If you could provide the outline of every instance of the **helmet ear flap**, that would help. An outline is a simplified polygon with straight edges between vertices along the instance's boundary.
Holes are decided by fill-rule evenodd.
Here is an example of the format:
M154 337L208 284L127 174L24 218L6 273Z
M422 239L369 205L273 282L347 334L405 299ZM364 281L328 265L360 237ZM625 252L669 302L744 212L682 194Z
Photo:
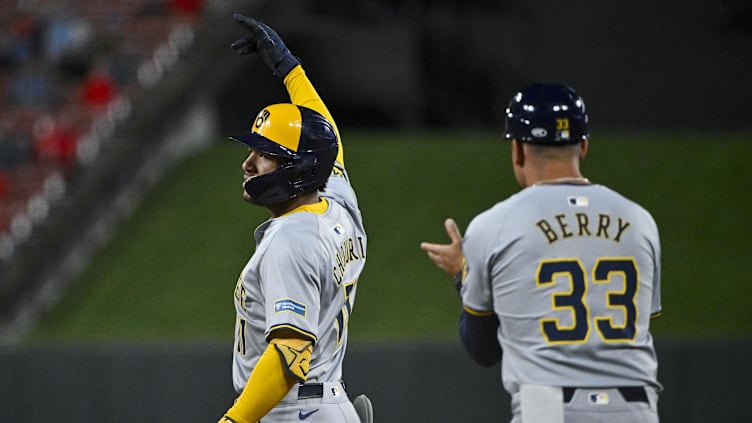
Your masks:
M301 169L305 169L307 170L313 167L317 164L317 158L312 155L301 155L294 158L293 160L296 167Z
M296 191L301 188L304 183L308 180L316 161L316 159L310 155L301 155L293 158L293 160L287 165L288 169L287 173L289 182L292 190Z

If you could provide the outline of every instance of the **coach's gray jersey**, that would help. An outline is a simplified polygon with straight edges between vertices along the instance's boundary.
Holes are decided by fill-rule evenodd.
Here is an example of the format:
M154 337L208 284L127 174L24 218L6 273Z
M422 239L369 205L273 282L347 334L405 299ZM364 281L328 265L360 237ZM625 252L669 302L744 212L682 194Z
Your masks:
M255 365L268 344L268 335L275 329L289 329L315 342L307 382L338 382L342 376L342 363L347 343L349 317L355 301L357 281L366 260L366 237L356 197L343 170L336 167L322 196L327 203L303 208L265 222L255 230L256 250L243 270L235 289L235 302L237 314L233 363L233 380L236 391L241 392Z
M479 215L468 225L463 245L468 267L462 290L463 303L468 312L481 314L495 311L499 318L498 340L503 350L502 371L504 387L512 394L518 392L520 384L585 387L599 387L648 385L661 388L656 379L657 361L652 338L648 331L650 316L660 314L660 250L657 226L649 213L638 205L606 187L599 185L554 184L529 187Z

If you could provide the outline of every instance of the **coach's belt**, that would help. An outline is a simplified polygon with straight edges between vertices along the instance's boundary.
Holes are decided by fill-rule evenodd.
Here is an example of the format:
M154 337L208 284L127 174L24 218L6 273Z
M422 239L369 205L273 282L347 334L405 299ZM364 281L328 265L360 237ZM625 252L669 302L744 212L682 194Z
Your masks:
M298 390L298 399L323 398L324 383L310 383L306 384L299 385ZM345 390L345 385L343 381L340 381L340 383Z
M640 402L649 403L648 397L644 387L627 387L605 388L585 388L563 387L563 402L567 403L571 402L573 395L577 389L593 390L604 389L617 389L626 402Z

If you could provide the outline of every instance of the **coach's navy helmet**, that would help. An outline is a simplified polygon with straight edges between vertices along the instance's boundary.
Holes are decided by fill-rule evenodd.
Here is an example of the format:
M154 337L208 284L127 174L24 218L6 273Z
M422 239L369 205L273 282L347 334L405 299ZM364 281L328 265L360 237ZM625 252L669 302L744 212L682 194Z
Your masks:
M516 139L523 142L548 145L563 145L576 143L588 138L587 125L588 120L583 99L571 87L550 83L538 83L526 87L514 95L505 111L505 139Z
M251 125L250 133L229 138L238 141L257 151L282 159L282 164L273 172L251 178L244 184L245 191L249 194L252 202L261 205L270 205L290 200L302 194L324 189L338 153L338 139L334 127L323 115L309 108L288 103L268 105L258 113Z

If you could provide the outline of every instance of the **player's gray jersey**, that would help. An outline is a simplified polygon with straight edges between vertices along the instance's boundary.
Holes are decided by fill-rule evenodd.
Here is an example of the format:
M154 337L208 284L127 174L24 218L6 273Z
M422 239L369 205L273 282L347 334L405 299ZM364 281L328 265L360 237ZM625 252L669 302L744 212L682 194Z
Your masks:
M270 219L259 226L255 232L256 250L243 270L235 289L235 301L237 316L233 365L233 378L235 390L241 393L253 368L268 344L268 336L274 329L289 329L315 342L307 382L334 382L342 378L342 365L348 338L348 320L355 301L357 281L366 261L366 237L356 197L343 170L335 168L322 196L328 201L328 207L319 205Z
M467 228L463 244L468 270L462 289L463 304L470 313L495 312L499 317L498 339L503 350L502 371L504 386L512 394L518 392L520 384L585 387L602 387L648 385L660 387L656 379L657 362L652 339L648 329L651 316L660 313L660 247L657 226L649 213L638 205L604 186L594 185L556 184L529 187L477 216Z

